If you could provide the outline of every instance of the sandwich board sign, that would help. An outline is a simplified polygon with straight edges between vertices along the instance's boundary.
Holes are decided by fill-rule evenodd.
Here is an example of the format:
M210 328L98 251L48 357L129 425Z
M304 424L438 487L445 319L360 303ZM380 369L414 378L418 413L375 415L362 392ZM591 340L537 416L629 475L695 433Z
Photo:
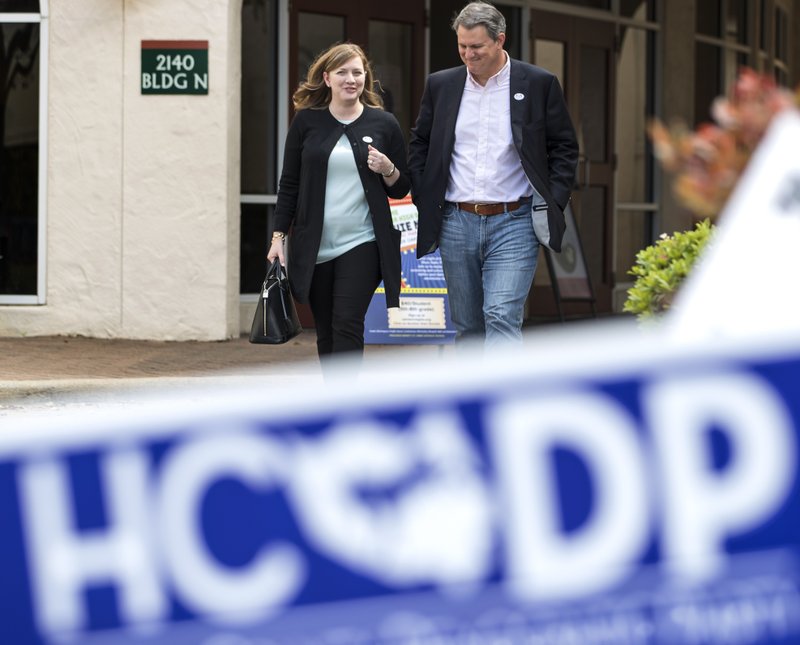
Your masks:
M364 339L366 344L385 344L389 345L426 344L444 345L454 342L456 331L451 319L447 290L439 249L421 258L416 257L418 212L409 193L404 199L389 199L394 228L401 232L401 279L400 307L387 310L383 282L377 288L366 313Z

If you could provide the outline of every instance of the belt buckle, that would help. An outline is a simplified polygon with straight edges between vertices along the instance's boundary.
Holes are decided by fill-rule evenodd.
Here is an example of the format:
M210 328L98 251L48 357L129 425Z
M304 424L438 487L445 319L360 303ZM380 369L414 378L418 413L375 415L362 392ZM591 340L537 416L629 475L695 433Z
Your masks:
M480 215L479 209L481 205L482 204L476 203L474 205L474 212L476 215Z

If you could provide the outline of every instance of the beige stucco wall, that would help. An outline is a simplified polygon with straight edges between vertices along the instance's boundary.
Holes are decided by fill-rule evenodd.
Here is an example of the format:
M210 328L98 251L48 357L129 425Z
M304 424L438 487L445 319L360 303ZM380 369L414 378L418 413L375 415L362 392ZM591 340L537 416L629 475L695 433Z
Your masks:
M44 306L4 306L0 318L0 335L56 334L159 339L223 339L239 333L239 57L241 0L76 0L51 2L49 20L49 87L47 200L47 292ZM140 48L142 39L209 40L209 95L140 95Z

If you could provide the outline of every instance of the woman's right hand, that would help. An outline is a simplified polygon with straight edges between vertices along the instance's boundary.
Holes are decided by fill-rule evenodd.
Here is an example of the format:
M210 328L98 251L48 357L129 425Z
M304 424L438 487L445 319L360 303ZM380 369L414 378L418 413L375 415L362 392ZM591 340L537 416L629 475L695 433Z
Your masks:
M275 238L273 239L267 255L267 262L270 263L277 257L282 266L286 266L284 250L284 239Z

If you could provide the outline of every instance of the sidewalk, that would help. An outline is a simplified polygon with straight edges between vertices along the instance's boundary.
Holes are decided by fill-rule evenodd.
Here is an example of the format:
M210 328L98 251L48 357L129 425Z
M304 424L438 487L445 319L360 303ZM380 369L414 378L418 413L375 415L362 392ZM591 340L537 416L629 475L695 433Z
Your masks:
M7 388L23 382L40 382L198 376L246 368L267 368L316 359L315 339L313 331L305 331L288 343L274 346L249 344L247 337L215 342L185 341L181 342L65 337L0 338L0 383Z
M66 405L96 405L113 400L119 401L128 395L145 389L215 383L236 384L256 377L272 382L292 380L314 385L322 384L313 330L306 330L290 342L275 346L250 344L247 337L215 342L185 341L179 342L61 337L0 338L0 412L62 407ZM429 352L432 357L442 351L439 346L385 346L367 345L364 363L387 351L408 350Z

